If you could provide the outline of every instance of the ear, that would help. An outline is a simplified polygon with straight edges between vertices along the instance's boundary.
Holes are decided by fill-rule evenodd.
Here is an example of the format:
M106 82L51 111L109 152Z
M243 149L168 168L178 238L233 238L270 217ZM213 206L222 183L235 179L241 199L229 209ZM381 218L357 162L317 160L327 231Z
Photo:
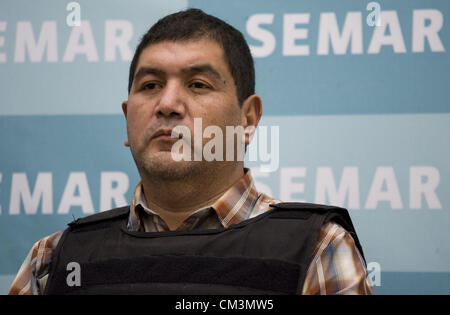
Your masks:
M248 145L253 137L254 134L262 114L262 103L261 99L257 94L253 94L246 99L243 103L241 109L242 116L241 117L242 125L245 130L245 145Z
M127 101L123 101L125 102L122 102L122 109L126 120L127 118ZM129 143L128 139L127 138L124 142L124 145L128 147L130 146Z
M123 101L122 104L122 109L126 120L127 118L127 101Z

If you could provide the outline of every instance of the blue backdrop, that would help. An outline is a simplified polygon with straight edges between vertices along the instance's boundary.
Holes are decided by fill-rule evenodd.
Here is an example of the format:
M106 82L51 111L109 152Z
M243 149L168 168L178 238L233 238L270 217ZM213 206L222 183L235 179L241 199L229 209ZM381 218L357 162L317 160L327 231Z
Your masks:
M79 6L67 9L68 1L41 0L35 1L16 0L0 2L0 237L0 293L5 293L32 245L39 239L61 229L74 218L128 203L139 178L129 150L122 145L127 133L120 105L127 97L128 69L135 48L141 36L158 18L188 7L197 7L221 18L241 30L251 46L256 68L256 89L263 101L264 114L261 126L279 126L279 159L271 173L258 172L259 161L249 163L259 188L281 199L326 203L348 208L365 251L367 261L381 270L374 287L376 293L450 293L450 244L449 239L450 181L450 55L450 2L417 0L378 1L368 10L369 1L354 0L338 1L209 1L195 0L157 1L142 0L126 1L77 1ZM77 11L81 20L80 27L72 23L77 21ZM379 19L378 26L373 24L377 15Z

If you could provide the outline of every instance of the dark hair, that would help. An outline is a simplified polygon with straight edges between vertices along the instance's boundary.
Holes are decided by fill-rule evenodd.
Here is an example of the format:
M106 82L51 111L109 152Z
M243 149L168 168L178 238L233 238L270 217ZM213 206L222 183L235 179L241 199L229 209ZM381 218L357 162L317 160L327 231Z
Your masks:
M149 29L147 33L143 36L136 50L130 66L128 92L130 92L134 76L140 55L144 49L150 45L165 41L175 41L194 40L204 38L212 39L220 45L223 49L226 63L227 63L237 89L237 94L240 105L249 96L254 94L255 82L254 63L247 43L241 32L225 22L211 15L205 13L199 9L187 9L167 16L161 19Z

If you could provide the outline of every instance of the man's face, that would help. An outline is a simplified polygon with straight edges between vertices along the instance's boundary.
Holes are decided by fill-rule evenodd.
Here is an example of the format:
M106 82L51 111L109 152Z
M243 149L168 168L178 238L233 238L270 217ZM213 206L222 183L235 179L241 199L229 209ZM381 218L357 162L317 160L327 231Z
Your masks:
M176 179L191 175L196 171L203 171L209 167L214 167L214 163L203 161L182 161L178 162L173 160L171 153L172 146L178 139L171 138L169 133L176 125L183 125L189 128L194 139L194 118L202 118L202 132L208 126L214 125L220 127L225 135L225 126L236 126L241 124L242 115L237 96L235 84L224 57L223 49L214 41L203 39L195 41L166 41L148 46L142 51L136 68L135 75L128 100L122 104L127 121L128 142L139 170L143 170L154 175ZM211 139L202 139L204 144Z

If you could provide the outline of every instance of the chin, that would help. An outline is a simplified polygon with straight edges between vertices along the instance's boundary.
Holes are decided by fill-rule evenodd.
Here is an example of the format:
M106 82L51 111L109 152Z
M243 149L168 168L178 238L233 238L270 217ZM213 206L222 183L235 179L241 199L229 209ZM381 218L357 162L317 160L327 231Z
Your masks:
M165 151L161 151L150 155L141 160L140 161L136 160L136 164L141 172L145 172L147 176L152 177L156 179L167 180L182 180L192 176L196 174L201 173L202 164L201 162L187 161L182 160L180 161L175 161L172 157L170 152Z

